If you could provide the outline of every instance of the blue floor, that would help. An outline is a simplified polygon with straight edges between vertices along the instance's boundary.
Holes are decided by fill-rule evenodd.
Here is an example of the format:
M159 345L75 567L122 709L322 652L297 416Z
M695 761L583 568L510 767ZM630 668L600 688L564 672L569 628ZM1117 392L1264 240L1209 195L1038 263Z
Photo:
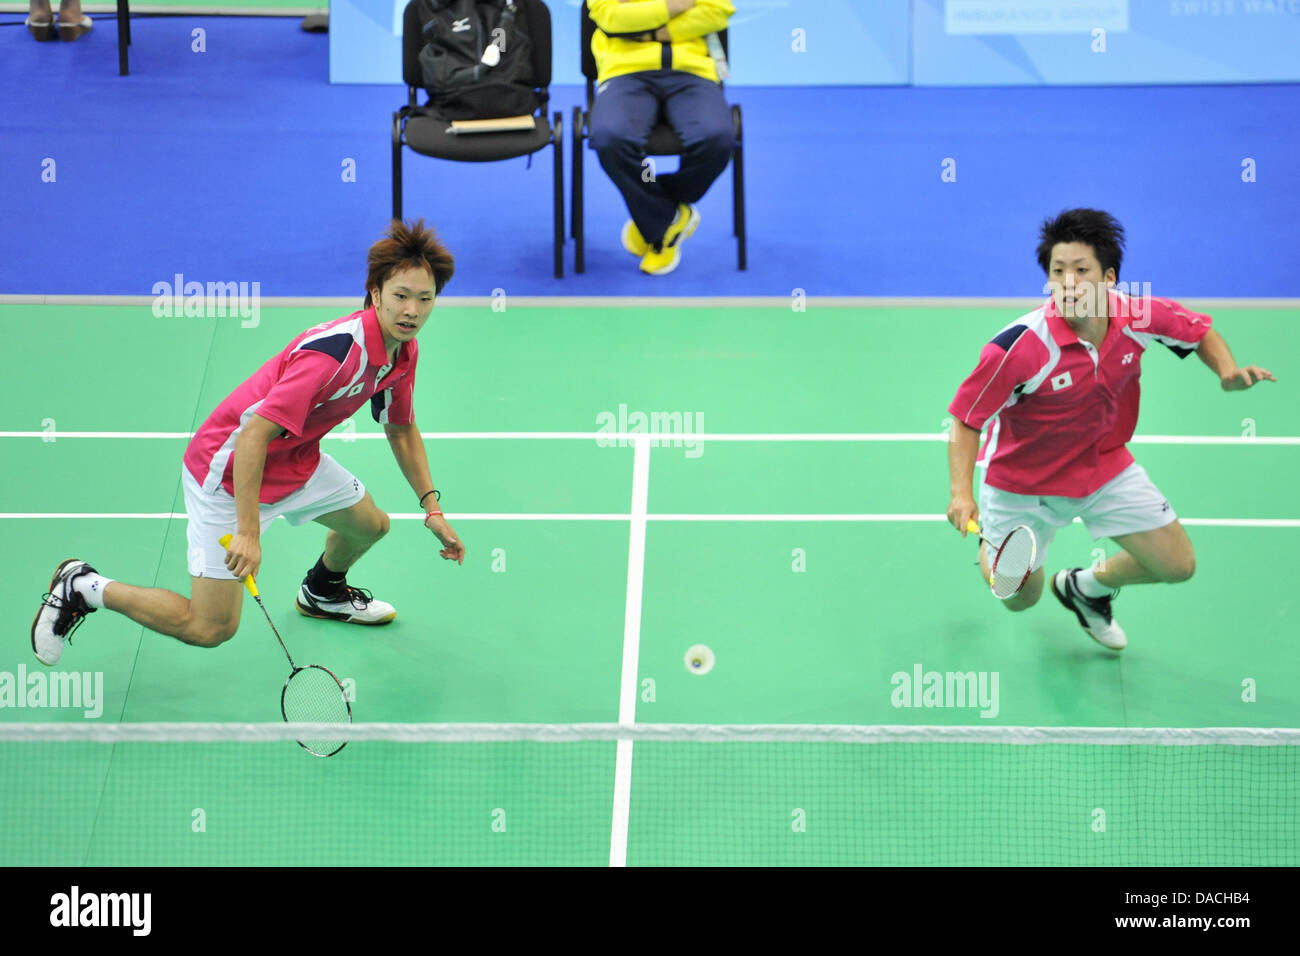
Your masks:
M458 259L448 294L695 295L907 295L1038 295L1044 282L1033 255L1041 218L1076 204L1107 208L1127 226L1131 243L1120 279L1151 283L1153 294L1173 296L1300 296L1300 96L1295 85L1121 88L727 88L744 109L750 269L736 270L729 171L702 202L703 224L670 277L645 278L617 242L625 211L590 150L587 154L587 273L574 276L572 241L565 252L567 278L551 277L550 214L551 154L481 166L427 160L405 152L406 214L431 220ZM116 24L100 17L92 34L74 44L34 43L15 14L0 16L0 184L0 293L149 295L153 284L183 273L187 280L260 282L262 295L362 295L365 250L386 223L390 207L389 116L405 99L401 87L328 85L328 37L301 32L298 19L171 17L134 19L130 77L117 76ZM552 87L552 108L568 116L584 95L578 87ZM191 52L191 30L206 30L206 53ZM941 182L942 162L956 160L956 182ZM1242 182L1242 163L1253 159L1256 182ZM356 182L342 181L348 160L355 161ZM55 182L41 181L52 160Z

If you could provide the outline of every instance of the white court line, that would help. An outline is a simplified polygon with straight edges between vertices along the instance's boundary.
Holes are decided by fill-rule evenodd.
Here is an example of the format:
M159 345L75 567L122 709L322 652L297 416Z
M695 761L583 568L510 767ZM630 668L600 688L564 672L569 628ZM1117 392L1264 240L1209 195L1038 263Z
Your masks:
M651 521L674 522L715 522L746 523L782 522L793 523L946 523L946 516L938 514L695 514L675 513L649 514L643 510L638 514L598 513L446 513L447 520L468 521L589 521L646 523ZM41 519L55 520L112 519L188 519L186 513L0 513L0 520ZM1179 518L1183 526L1286 528L1300 527L1300 519L1276 518ZM389 519L423 521L427 515L421 513L389 513ZM640 595L640 561L638 557L636 595L639 622ZM625 659L631 607L629 603L625 619ZM629 582L629 602L632 598L632 557L630 545ZM627 684L620 702L620 714L624 712ZM631 703L635 703L635 675L633 671ZM644 548L644 529L640 536L642 556Z
M837 514L829 513L781 514L704 514L669 513L657 514L583 513L457 513L447 512L447 520L480 521L506 521L701 522L873 523L946 522L946 516L935 514ZM41 519L55 520L112 519L124 520L147 519L189 519L186 513L0 513L0 520ZM1212 518L1180 518L1184 526L1258 527L1300 527L1300 519L1264 518L1260 519ZM389 513L391 520L425 520L425 513ZM632 586L630 564L629 569L629 590ZM640 544L644 547L644 531ZM633 681L633 699L635 695L635 681Z
M140 519L187 519L188 515L184 513L0 513L0 519L121 519L125 520Z
M634 725L638 683L640 624L642 611L649 469L649 441L643 438L634 443L633 483L631 507L624 638L620 690L619 725L630 726ZM609 866L625 867L626 859L632 771L633 742L630 738L618 738Z
M55 431L42 432L22 431L0 431L0 438L43 438L48 442L53 442L59 439L70 438L134 439L189 439L195 435L191 432L127 432Z
M678 447L686 440L693 442L859 442L863 443L924 442L947 442L947 436L943 432L927 433L749 433L611 432L556 431L552 432L421 432L421 437L428 440L590 440L609 445L620 443L624 445L642 438L649 439L652 447ZM1129 444L1220 445L1300 445L1300 436L1253 436L1134 435ZM0 431L0 438L39 438L48 443L67 438L140 440L155 439L188 439L193 437L193 432L17 431ZM323 439L345 442L386 439L381 432L330 432Z

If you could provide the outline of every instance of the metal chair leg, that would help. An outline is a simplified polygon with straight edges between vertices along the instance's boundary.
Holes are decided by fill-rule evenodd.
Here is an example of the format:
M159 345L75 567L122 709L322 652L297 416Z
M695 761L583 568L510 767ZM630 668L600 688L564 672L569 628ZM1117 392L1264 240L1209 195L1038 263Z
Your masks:
M564 274L563 267L563 255L565 242L563 188L563 120L561 111L555 111L553 118L552 142L553 146L553 205L554 227L553 241L554 245L554 273L556 278L562 278Z
M394 111L393 116L392 143L392 219L397 220L402 219L402 167L401 148L402 130L400 113Z
M733 116L736 135L736 144L733 156L733 229L737 239L738 269L745 272L747 265L747 251L744 192L743 133L740 106L733 106Z
M129 0L117 0L116 6L118 35L119 74L124 76L129 74L128 53L127 47L130 43L130 33Z
M569 144L573 149L573 182L577 182L578 171L577 166L582 162L582 108L573 106L572 121L572 129L569 133ZM577 190L569 198L569 238L577 238L577 209L578 205Z
M574 111L573 151L572 214L572 233L575 240L575 272L581 274L585 272L585 219L584 196L584 155L583 150L588 116L580 108L575 106Z

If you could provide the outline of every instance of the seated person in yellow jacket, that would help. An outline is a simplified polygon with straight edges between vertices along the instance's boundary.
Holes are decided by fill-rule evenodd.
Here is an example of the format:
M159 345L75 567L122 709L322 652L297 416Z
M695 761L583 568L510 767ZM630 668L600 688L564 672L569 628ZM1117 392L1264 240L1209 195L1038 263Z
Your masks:
M680 263L681 245L695 230L701 218L694 205L726 167L734 145L733 124L706 37L725 28L734 9L726 0L589 0L589 16L596 26L591 45L598 72L596 96L590 116L590 138L603 167L623 195L631 215L622 232L623 247L641 259L640 269L648 274L664 275ZM646 162L646 145L661 113L683 142L679 171L658 175Z

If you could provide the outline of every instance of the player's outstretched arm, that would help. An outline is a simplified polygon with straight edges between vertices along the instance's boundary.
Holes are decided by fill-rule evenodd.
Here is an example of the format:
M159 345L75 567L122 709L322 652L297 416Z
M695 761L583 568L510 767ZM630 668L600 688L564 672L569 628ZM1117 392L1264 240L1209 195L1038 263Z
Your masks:
M1237 365L1225 340L1216 330L1210 329L1202 340L1197 349L1197 356L1219 377L1222 389L1226 391L1244 390L1263 380L1276 381L1274 375L1266 369L1253 365L1241 367Z
M257 574L260 566L260 491L268 448L271 441L284 430L282 426L254 413L245 424L236 440L233 452L233 479L237 516L237 529L228 548L226 562L227 567L238 579Z
M959 420L954 420L948 448L951 499L946 518L966 537L967 525L972 518L978 521L978 509L972 495L972 485L975 462L978 454L980 431L969 426Z
M435 488L430 474L424 442L416 424L412 421L410 425L385 425L385 432L398 465L417 497L424 496L421 505L426 514L425 525L439 540L443 546L440 555L447 560L456 560L458 564L463 564L466 548L443 516L436 495L427 493Z

